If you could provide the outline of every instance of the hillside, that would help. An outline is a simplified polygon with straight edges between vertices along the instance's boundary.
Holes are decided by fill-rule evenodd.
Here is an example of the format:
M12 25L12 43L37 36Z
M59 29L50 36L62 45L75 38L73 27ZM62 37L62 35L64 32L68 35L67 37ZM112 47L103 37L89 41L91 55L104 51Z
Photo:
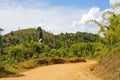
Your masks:
M12 31L9 33L3 36L5 38L6 42L10 43L10 40L13 40L11 39L15 40L19 40L20 43L23 41L21 40L25 41L32 40L32 39L36 41L38 36L37 29L30 28L28 29L23 29L16 31ZM53 36L53 34L45 31L43 29L43 33L44 39L45 37L52 38Z
M38 37L37 30L32 28L28 28L30 29L24 29L16 31L11 31L10 33L3 35L3 39L4 45L3 43L4 47L3 54L7 54L8 50L11 45L14 45L19 44L25 42L29 42L33 40L34 41L38 41ZM51 33L49 33L43 30L43 35L45 39L46 37L49 38L53 38L53 34Z
M85 42L96 42L100 41L100 37L99 36L95 34L82 32L78 32L73 34L74 33L68 33L64 34L62 33L58 35L55 35L51 33L47 32L44 30L43 31L43 43L47 45L51 48L53 48L57 49L63 46L64 47L71 47L69 46L76 43ZM10 31L12 32L3 36L3 40L4 44L3 43L4 47L3 54L7 54L8 49L10 48L7 48L11 45L17 45L17 44L29 42L34 41L38 41L38 36L37 29L29 28L31 29L24 29L16 31Z

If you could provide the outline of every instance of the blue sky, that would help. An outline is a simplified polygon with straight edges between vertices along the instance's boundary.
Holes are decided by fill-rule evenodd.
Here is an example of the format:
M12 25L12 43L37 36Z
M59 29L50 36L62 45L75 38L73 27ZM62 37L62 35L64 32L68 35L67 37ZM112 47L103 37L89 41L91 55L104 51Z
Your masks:
M94 24L85 24L86 21L91 19L95 19L99 21L101 21L101 15L105 10L110 9L110 5L114 3L115 1L119 1L117 0L0 0L0 27L4 29L4 34L9 32L11 31L18 30L18 28L24 29L25 28L35 28L39 26L40 26L47 31L49 31L55 34L58 34L62 32L64 33L67 32L78 32L76 31L86 32L97 33L97 32L99 29L99 27Z
M44 0L42 1L47 1L50 5L57 6L72 6L82 8L86 8L95 7L99 7L103 10L104 9L106 9L110 7L109 0Z
M41 3L39 4L43 3L48 4L51 6L61 6L72 7L81 8L85 8L98 7L102 10L109 8L110 8L109 0L0 0L0 2L5 3L5 2L8 3L13 3L14 2L20 5L21 5L25 3L26 3L27 7L29 5L35 4L33 3L39 3L37 4Z
M11 2L15 2L15 1L19 4L22 4L26 2L27 3L31 5L34 3L42 3L40 2L46 3L52 6L64 6L69 7L67 6L72 7L85 8L96 7L100 7L102 11L103 10L106 9L110 7L109 0L4 0L7 2L7 1Z

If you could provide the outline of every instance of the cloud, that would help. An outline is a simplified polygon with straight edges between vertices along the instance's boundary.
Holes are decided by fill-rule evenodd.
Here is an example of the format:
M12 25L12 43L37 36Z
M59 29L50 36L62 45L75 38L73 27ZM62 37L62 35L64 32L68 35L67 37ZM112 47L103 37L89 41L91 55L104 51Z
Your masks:
M75 27L73 28L76 29L77 32L77 30L83 32L97 33L99 29L99 27L95 24L94 23L86 24L86 21L95 19L96 20L100 22L102 19L101 17L102 13L101 11L100 13L100 8L95 7L91 8L88 12L89 13L83 14L83 15L80 20L74 20L71 26Z
M120 2L120 0L109 0L110 4L110 5L114 5L115 3Z
M17 0L12 0L16 2L11 2L5 1L7 2L0 2L0 13L1 11L0 16L0 28L1 26L4 30L3 34L4 33L7 33L13 30L18 30L18 28L24 29L23 28L35 27L42 26L42 28L48 31L50 31L55 34L57 34L59 33L68 31L69 33L69 28L71 28L71 26L69 26L72 22L73 20L78 19L82 17L82 14L86 13L89 10L87 9L82 9L73 7L51 6L48 4L44 2L38 2L40 3L35 2L33 3L31 2L32 5L31 5L26 2L22 4L17 4L19 3L15 1ZM29 0L31 1L33 0Z
M90 9L88 13L83 15L80 22L81 24L85 24L86 22L87 21L93 19L100 21L101 17L100 19L101 15L100 17L100 8L94 7Z

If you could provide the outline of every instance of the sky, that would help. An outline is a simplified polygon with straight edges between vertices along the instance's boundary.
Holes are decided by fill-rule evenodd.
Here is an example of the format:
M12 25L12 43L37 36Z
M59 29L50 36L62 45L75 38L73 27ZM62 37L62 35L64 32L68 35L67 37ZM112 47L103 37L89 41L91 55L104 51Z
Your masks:
M45 30L51 32L55 34L66 33L66 32L71 33L71 32L74 33L80 31L80 32L84 32L97 33L99 29L99 27L93 23L89 24L84 23L88 20L92 19L96 19L97 21L101 21L101 16L103 12L111 8L111 4L112 5L116 2L120 1L120 0L0 0L0 27L4 29L3 34L10 33L8 32L14 31L19 29L32 28L36 28L40 26Z

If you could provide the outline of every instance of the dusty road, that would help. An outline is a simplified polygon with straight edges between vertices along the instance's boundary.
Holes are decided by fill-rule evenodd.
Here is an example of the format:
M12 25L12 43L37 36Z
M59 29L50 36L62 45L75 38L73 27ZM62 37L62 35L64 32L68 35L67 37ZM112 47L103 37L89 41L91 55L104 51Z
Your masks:
M85 63L77 63L63 64L53 65L42 67L41 67L27 71L23 73L20 73L19 76L17 76L6 78L0 78L0 80L102 80L100 79L95 76L89 71L89 67L94 64L96 64L96 61L88 61Z

